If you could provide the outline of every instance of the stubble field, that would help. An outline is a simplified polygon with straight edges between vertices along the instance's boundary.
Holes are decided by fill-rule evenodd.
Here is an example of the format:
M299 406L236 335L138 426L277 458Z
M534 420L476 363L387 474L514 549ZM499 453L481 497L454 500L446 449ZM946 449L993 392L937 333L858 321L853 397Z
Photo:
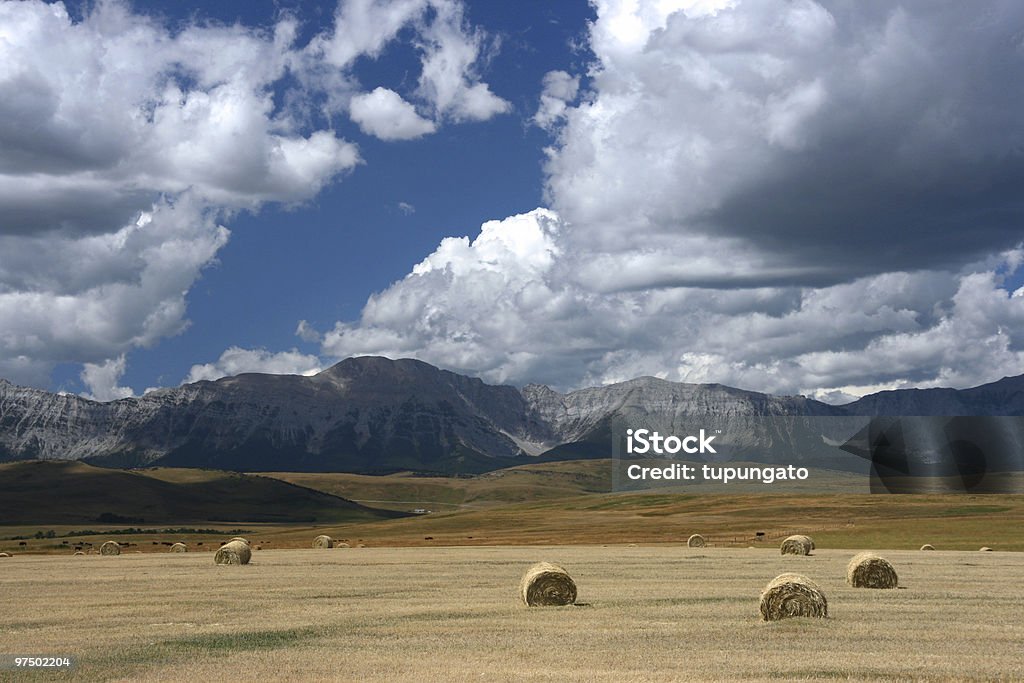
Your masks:
M883 550L900 574L900 590L856 590L845 585L845 567L854 550L819 549L810 557L779 556L777 549L691 549L674 545L645 546L601 546L310 549L262 550L249 566L214 566L210 553L12 557L0 564L0 594L4 595L0 640L4 654L70 655L78 659L74 671L33 675L0 670L0 678L102 680L450 680L607 681L857 679L1024 679L1024 553ZM758 596L766 582L783 571L798 571L816 580L828 596L830 619L795 619L768 624L759 621ZM518 579L531 564L542 559L562 563L577 581L579 606L527 609L517 598Z

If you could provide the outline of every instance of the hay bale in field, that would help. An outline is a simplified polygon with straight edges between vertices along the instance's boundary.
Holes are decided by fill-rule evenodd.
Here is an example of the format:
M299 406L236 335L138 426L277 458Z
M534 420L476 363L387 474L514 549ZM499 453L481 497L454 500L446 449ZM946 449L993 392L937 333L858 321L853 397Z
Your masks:
M12 556L9 553L5 552L0 552L0 558L8 558Z
M884 558L870 552L862 552L853 557L847 566L847 581L850 586L857 588L864 588L887 589L896 588L898 584L898 576L892 564Z
M362 543L359 543L355 546L358 548L364 548L368 547L366 545Z
M173 553L183 553L188 552L188 548L186 544L179 542L171 545L169 551Z
M696 548L701 548L706 546L706 539L702 535L698 534L693 534L688 538L687 543L687 547Z
M227 542L231 543L229 542L239 541L244 543L248 546L252 544L246 539L242 537L233 537Z
M921 546L920 550L923 551L934 551L935 549L933 545L929 544L925 544Z
M324 535L319 535L313 540L312 545L313 548L322 549L329 549L333 547L333 542L330 536Z
M343 542L336 544L335 548L350 548L350 544Z
M979 549L982 552L992 552L993 550L992 548L985 546L984 546Z
M80 550L78 550L72 555L77 556L83 556L86 554Z
M760 597L760 613L763 621L774 621L792 617L805 617L826 618L828 614L827 599L818 585L805 576L793 573L784 573L769 582Z
M808 537L801 535L794 535L785 539L780 546L780 552L784 555L801 555L805 556L810 554L811 548L811 543Z
M119 555L121 551L120 545L115 541L107 541L101 545L99 551L101 555L109 555L107 556Z
M249 545L241 541L231 541L218 549L215 555L215 563L221 565L241 565L248 564L251 558L251 551Z
M568 573L560 566L545 562L541 562L530 568L522 578L520 586L520 594L525 604L529 606L561 606L575 603L577 592L575 583Z

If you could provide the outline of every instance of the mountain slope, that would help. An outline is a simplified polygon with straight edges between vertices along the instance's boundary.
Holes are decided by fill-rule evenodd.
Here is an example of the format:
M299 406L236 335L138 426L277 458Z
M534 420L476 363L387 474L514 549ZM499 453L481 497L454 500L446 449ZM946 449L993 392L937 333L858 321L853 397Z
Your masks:
M562 394L544 386L494 386L414 360L362 357L345 360L313 377L247 374L151 392L143 397L104 403L15 386L0 379L0 461L31 459L70 459L117 467L153 466L200 467L245 471L289 471L478 473L541 460L611 457L627 427L653 429L679 435L715 429L719 444L732 444L731 458L856 470L849 456L822 442L820 424L827 419L877 415L1024 415L1024 377L1011 378L973 389L902 390L871 395L847 406L832 406L803 397L779 397L712 384L682 384L649 377Z

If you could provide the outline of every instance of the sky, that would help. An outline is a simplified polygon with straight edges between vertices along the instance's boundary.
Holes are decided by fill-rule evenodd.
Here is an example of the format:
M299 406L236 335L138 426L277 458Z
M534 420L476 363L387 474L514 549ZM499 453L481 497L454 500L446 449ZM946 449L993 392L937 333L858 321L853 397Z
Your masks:
M647 375L843 402L879 389L976 385L1024 372L1024 5L1015 1L862 3L845 0L611 0L501 3L467 0L401 0L164 2L0 0L0 378L105 401L239 372L314 373L348 356L411 357L499 384L543 383L564 391Z

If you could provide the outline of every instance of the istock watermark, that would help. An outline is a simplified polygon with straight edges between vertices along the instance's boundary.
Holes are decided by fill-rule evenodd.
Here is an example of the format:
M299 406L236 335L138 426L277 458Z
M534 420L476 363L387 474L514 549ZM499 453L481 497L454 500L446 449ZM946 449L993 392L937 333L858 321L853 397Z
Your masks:
M647 454L666 455L673 455L683 452L689 454L718 454L711 443L717 435L707 435L704 429L699 429L699 435L691 435L681 438L674 435L663 437L659 432L646 429L626 429L627 440L626 453L632 455L643 455Z

